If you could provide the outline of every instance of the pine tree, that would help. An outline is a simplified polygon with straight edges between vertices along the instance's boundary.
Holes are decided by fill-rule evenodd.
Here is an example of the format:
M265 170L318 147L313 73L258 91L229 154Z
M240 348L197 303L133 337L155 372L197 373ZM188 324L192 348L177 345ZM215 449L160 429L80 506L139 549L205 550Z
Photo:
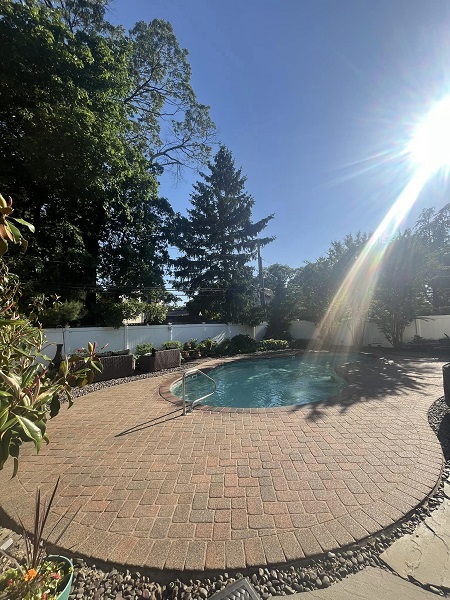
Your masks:
M182 255L173 262L176 286L192 299L187 305L191 313L229 322L248 322L253 308L257 302L257 287L252 268L248 263L256 257L258 244L263 246L273 241L273 237L258 238L274 215L270 215L254 223L251 219L254 200L244 189L246 179L235 166L232 153L223 145L209 165L210 174L201 173L203 180L196 183L191 198L192 207L188 212L188 218L180 217L178 224L178 238L177 245Z

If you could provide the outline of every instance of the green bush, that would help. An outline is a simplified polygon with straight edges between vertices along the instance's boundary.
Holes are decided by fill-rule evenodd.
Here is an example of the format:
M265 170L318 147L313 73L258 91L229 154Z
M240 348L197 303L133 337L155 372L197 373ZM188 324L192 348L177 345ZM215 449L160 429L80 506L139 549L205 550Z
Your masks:
M290 342L290 348L295 349L307 349L311 341L312 340L307 339L303 339L299 338L300 339L295 339Z
M231 354L231 348L230 350L231 343L230 339L225 339L214 347L212 353L213 356L226 356Z
M202 356L210 356L213 354L214 348L218 345L215 341L210 338L207 338L198 343L197 348L201 353Z
M243 354L256 352L258 345L256 341L248 335L240 334L231 338L230 345L230 354Z
M181 350L183 346L182 342L174 340L173 341L169 341L165 342L161 345L162 349L168 350L169 349L179 349Z
M264 340L260 342L258 346L258 350L262 351L283 350L289 348L289 344L286 340L268 339L269 340Z
M146 354L150 354L153 350L154 348L153 344L149 343L141 343L143 344L138 344L136 347L135 353L134 354L136 358Z

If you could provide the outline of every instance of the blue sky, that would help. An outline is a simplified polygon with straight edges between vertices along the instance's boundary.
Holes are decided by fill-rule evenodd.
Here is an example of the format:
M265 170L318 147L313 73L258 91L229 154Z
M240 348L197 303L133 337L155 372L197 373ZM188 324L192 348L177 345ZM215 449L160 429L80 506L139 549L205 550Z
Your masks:
M222 143L229 147L247 179L247 190L255 199L254 220L275 212L275 217L266 231L278 238L263 250L265 265L278 262L296 267L325 253L332 241L359 230L372 233L412 173L409 161L400 155L419 120L434 101L450 92L450 1L442 0L226 0L114 0L109 19L130 29L137 20L165 19L171 22L181 46L189 50L193 86L199 100L209 105ZM425 188L406 224L413 223L423 207L440 207L450 200L449 188L440 175ZM185 213L197 173L185 173L185 181L175 186L171 178L163 177L160 194L169 198L175 210Z

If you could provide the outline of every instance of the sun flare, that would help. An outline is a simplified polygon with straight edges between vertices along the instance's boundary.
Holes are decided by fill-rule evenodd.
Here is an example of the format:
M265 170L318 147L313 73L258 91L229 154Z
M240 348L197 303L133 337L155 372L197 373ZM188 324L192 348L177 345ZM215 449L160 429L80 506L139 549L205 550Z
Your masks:
M419 124L408 148L412 160L417 169L423 169L429 176L442 168L450 168L450 95L443 98L434 105L425 117Z
M355 263L346 276L318 327L317 336L322 343L326 340L334 340L336 324L344 322L348 314L355 316L361 323L365 322L383 262L384 256L390 242L395 236L429 179L442 169L450 173L450 94L437 102L419 124L411 140L405 147L405 152L410 158L414 167L412 175L371 237Z

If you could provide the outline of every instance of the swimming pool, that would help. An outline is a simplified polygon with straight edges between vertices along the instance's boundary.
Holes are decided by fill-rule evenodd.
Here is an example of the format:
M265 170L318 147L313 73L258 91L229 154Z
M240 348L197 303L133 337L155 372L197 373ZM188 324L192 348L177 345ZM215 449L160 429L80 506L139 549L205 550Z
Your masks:
M208 405L238 408L266 408L306 404L323 400L340 392L348 383L334 371L336 366L348 362L367 360L368 355L354 354L307 353L286 357L262 358L251 360L242 360L226 364L209 371L208 375L216 381L217 391L205 401ZM198 374L187 378L186 383L186 399L190 402L213 391L212 383ZM181 382L176 382L170 390L177 397L182 397Z

